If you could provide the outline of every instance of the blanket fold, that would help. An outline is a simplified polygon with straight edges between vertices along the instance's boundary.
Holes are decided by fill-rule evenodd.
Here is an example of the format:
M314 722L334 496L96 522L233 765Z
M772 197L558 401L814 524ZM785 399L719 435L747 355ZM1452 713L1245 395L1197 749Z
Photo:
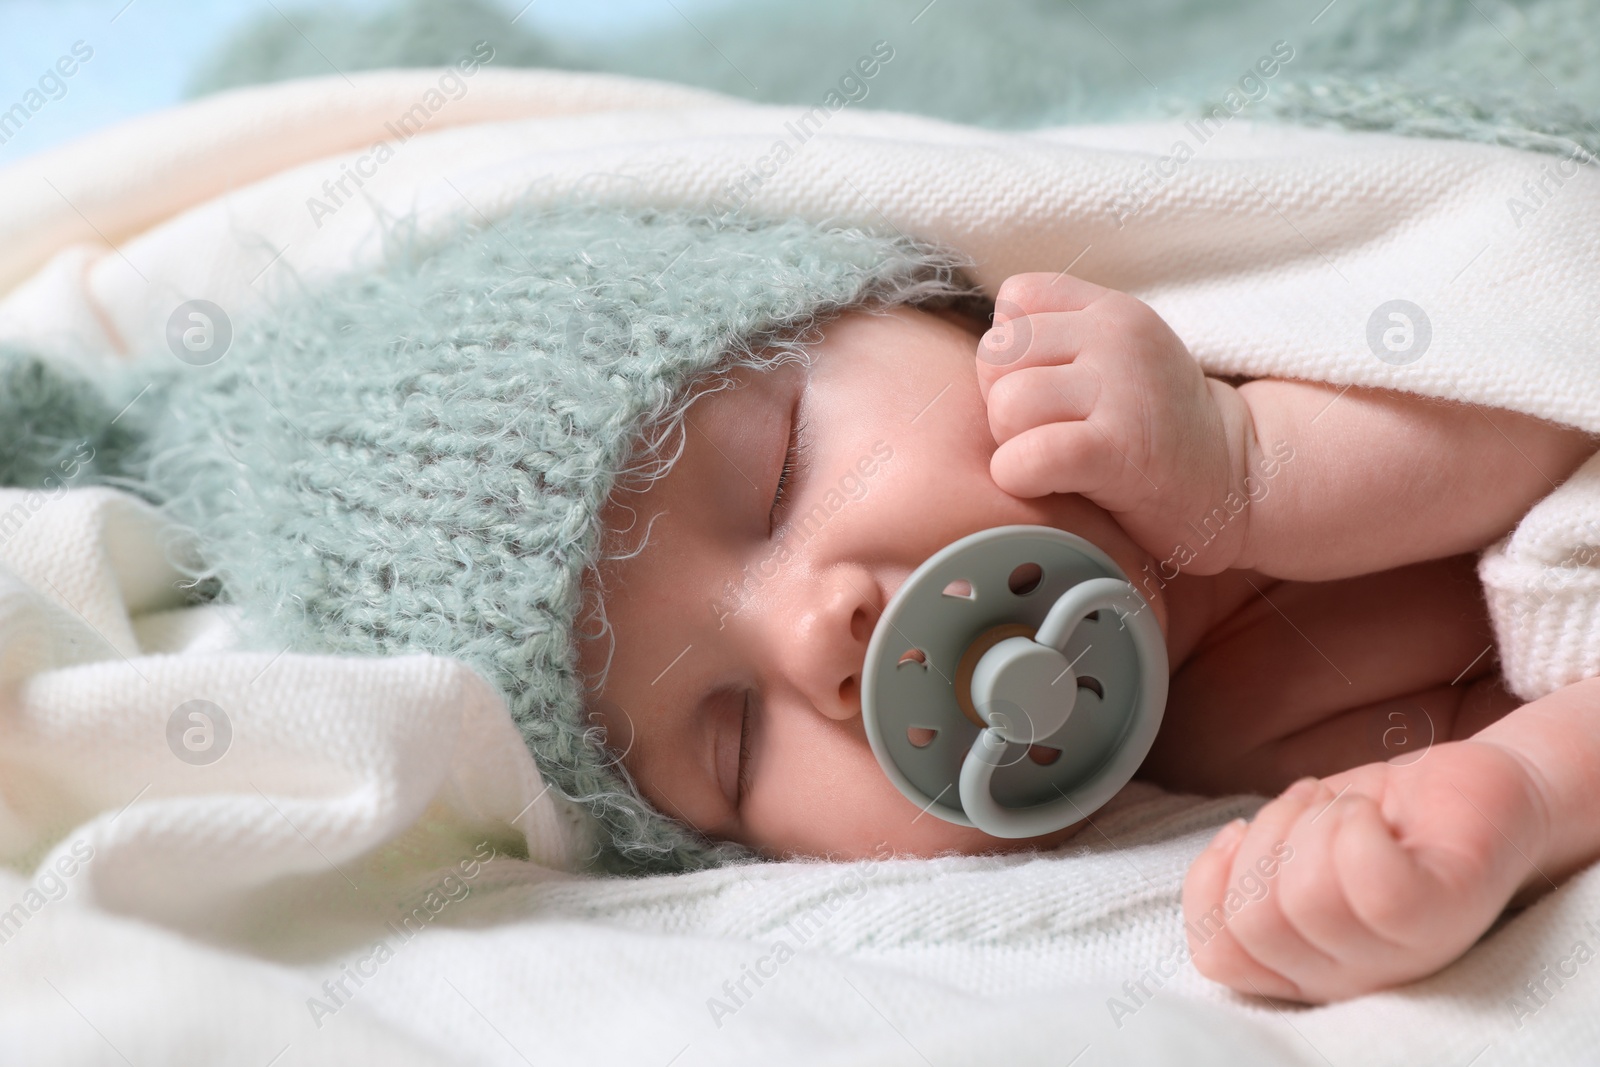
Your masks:
M231 652L231 609L218 605L182 607L174 558L190 548L148 505L113 489L0 492L0 521L8 535L0 547L0 766L8 786L0 814L0 842L9 860L48 870L53 857L77 847L93 855L74 883L74 895L115 912L133 913L200 935L224 925L237 936L239 916L267 913L328 896L331 890L406 878L482 841L558 870L581 862L579 825L543 787L496 691L459 662L428 656L369 659ZM365 867L380 846L410 861L386 872Z

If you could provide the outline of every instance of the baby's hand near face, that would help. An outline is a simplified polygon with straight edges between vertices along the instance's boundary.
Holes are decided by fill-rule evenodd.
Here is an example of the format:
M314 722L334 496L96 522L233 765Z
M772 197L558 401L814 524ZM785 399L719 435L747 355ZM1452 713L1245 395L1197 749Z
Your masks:
M1227 569L1244 543L1248 502L1237 488L1249 414L1236 392L1208 379L1182 342L1153 310L1134 297L1065 275L1036 273L1011 276L997 293L995 325L979 342L977 371L997 449L991 460L991 476L1003 490L1024 499L1055 493L1079 493L1112 514L1139 545L1159 559L1195 535L1188 523L1201 521L1234 498L1238 509L1206 551L1207 558L1186 569L1208 574Z
M1425 976L1455 959L1483 934L1522 885L1545 882L1534 867L1548 834L1537 786L1524 762L1497 745L1470 740L1436 745L1412 765L1370 764L1323 780L1303 779L1262 809L1248 826L1226 826L1190 867L1183 890L1183 914L1193 961L1200 972L1241 992L1317 1003L1348 998Z

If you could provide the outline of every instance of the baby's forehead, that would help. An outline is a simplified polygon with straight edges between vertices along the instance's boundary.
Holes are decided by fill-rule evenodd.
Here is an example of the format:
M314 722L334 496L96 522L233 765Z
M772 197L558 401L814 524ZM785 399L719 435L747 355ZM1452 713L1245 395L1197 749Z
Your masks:
M727 467L739 467L739 438L753 426L788 414L812 370L823 360L850 360L866 345L875 345L887 332L911 334L926 330L928 322L938 320L954 325L976 340L988 330L993 301L971 297L961 300L852 308L816 324L800 342L779 343L755 361L714 370L686 389L694 398L684 409L687 417L675 419L672 432L684 446L655 478L639 466L621 476L610 500L614 506L620 497L632 501L665 480L678 484L733 476ZM880 390L882 382L846 374L835 379L845 392ZM711 438L711 453L698 462L685 456L691 435ZM635 519L631 511L619 516L615 506L607 509L607 531L618 520L631 527ZM853 326L871 322L872 334L866 337Z
M803 346L804 360L809 364L832 357L847 358L864 349L879 349L885 336L927 337L930 329L947 333L948 326L954 326L974 341L989 330L993 314L993 301L974 298L961 300L860 307L851 309L817 324ZM959 343L964 350L969 342L964 340Z
M821 374L829 383L833 403L853 404L852 392L883 390L885 373L898 379L926 372L929 356L936 347L947 358L970 358L974 343L990 329L994 302L971 297L960 300L855 307L815 324L799 344L789 345L787 357L763 362L758 366L739 366L726 374L739 397L711 398L716 404L737 404L749 411L796 404L795 387L804 388L806 380ZM860 373L869 365L874 371Z

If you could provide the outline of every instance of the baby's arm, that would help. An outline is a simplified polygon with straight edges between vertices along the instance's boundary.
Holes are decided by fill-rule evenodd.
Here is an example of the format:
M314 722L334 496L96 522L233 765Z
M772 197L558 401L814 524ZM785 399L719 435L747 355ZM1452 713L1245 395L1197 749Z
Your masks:
M1019 496L1080 492L1111 513L1146 550L1164 557L1179 542L1203 546L1179 565L1202 574L1242 566L1289 579L1318 580L1370 573L1480 547L1502 532L1595 449L1590 436L1519 415L1387 393L1268 379L1234 387L1206 376L1159 317L1132 297L1063 276L1021 275L1006 281L997 300L996 326L979 345L980 379L998 447L990 463L997 484ZM1199 970L1242 991L1317 1001L1351 996L1428 974L1470 947L1513 897L1530 897L1600 856L1600 823L1589 817L1600 790L1600 679L1587 679L1520 708L1465 741L1437 744L1411 763L1373 763L1322 780L1306 779L1263 808L1251 825L1226 828L1192 867L1183 892L1186 927Z
M1530 901L1600 856L1600 822L1591 817L1600 789L1600 679L1591 678L1563 688L1512 712L1466 741L1436 745L1412 763L1374 763L1323 779L1305 779L1264 807L1250 824L1226 827L1191 867L1182 893L1185 926L1195 965L1201 972L1240 991L1317 1002L1347 998L1425 976L1456 958L1479 938L1511 900ZM1241 896L1239 886L1266 889Z
M1028 274L1009 278L997 296L996 326L980 345L980 379L998 446L990 467L999 486L1019 496L1079 492L1108 510L1147 551L1197 575L1244 567L1285 579L1332 580L1481 548L1509 528L1529 506L1572 472L1597 446L1588 434L1527 416L1405 394L1286 380L1258 380L1237 387L1206 377L1181 342L1150 308L1130 296L1064 275Z
M1332 580L1479 549L1503 535L1540 498L1550 492L1596 449L1596 441L1584 432L1508 411L1381 390L1337 387L1319 383L1268 379L1247 382L1235 389L1221 383L1212 389L1218 404L1243 408L1234 418L1244 427L1237 469L1256 472L1282 441L1293 453L1250 506L1244 542L1231 565L1294 580Z

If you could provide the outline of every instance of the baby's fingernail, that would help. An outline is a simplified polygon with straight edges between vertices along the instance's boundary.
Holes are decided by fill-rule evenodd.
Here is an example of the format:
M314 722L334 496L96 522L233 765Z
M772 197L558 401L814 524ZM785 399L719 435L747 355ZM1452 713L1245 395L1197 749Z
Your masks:
M1244 818L1237 818L1226 825L1217 833L1207 847L1207 851L1225 849L1235 844L1245 834L1248 824Z
M1296 781L1285 791L1284 797L1299 800L1308 798L1314 794L1319 784L1319 780L1314 777L1306 777Z

